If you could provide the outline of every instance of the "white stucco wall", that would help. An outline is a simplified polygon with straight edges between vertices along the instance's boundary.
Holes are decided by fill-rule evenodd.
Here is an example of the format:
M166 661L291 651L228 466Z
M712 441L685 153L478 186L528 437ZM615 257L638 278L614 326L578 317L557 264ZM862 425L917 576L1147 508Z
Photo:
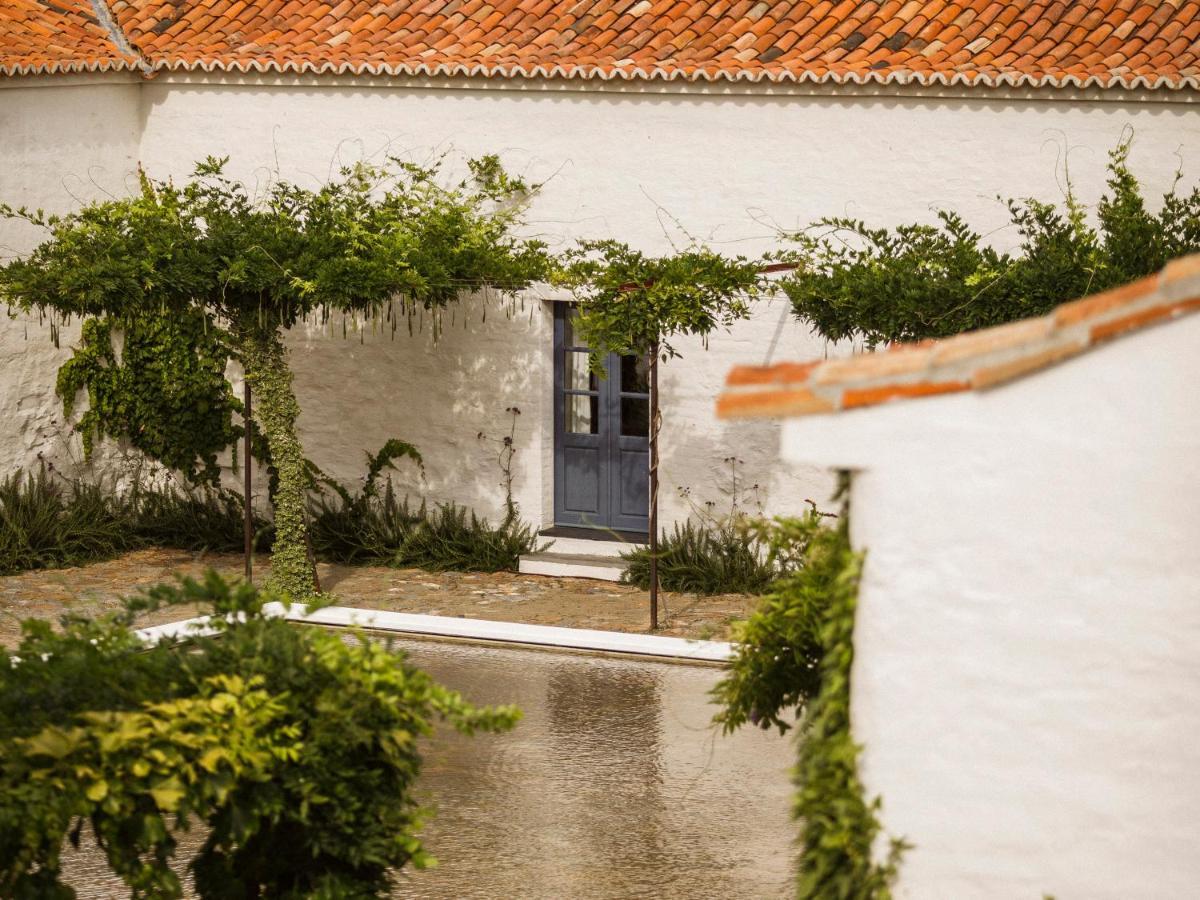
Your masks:
M141 130L139 110L140 85L127 79L99 76L89 80L66 79L57 87L12 87L13 82L0 79L0 203L62 213L90 200L127 191L136 168ZM57 369L70 355L69 347L78 336L78 322L63 328L58 349L51 342L49 328L36 318L20 315L10 319L0 311L0 474L36 465L39 452L65 466L83 455L78 440L71 437L53 388ZM0 219L0 259L9 259L33 249L39 238L39 230L24 223ZM97 460L107 467L115 464L114 448L103 448ZM47 83L30 79L28 85Z
M508 167L546 185L530 211L530 230L559 250L579 237L614 236L648 251L664 251L693 237L728 252L757 253L776 243L775 230L796 228L824 215L858 215L880 224L931 218L931 206L953 206L986 232L1006 221L996 193L1058 197L1062 146L1070 146L1071 172L1085 201L1099 196L1105 153L1131 125L1137 133L1136 170L1152 175L1151 194L1161 193L1183 157L1188 173L1200 179L1200 119L1186 103L1025 100L976 92L957 98L746 93L728 89L701 94L638 87L580 91L531 82L516 90L327 79L232 84L160 77L139 86L137 159L153 174L183 176L199 157L229 154L233 173L252 180L277 169L285 178L321 182L342 162L392 153L425 162L447 150L452 159L498 151ZM551 511L549 305L534 301L514 321L468 315L468 330L451 329L436 349L423 339L366 334L363 344L300 330L294 337L305 449L319 465L347 480L361 473L361 452L394 435L417 442L428 459L427 481L399 479L413 494L462 502L495 516L502 500L493 453L475 435L507 431L506 406L520 405L516 491L526 516L547 525ZM739 483L759 486L767 513L785 511L795 496L824 500L832 485L821 469L795 470L777 463L777 426L767 422L732 432L713 418L712 403L725 373L734 364L762 363L775 342L775 359L820 357L828 348L787 317L780 300L702 350L698 342L682 342L683 357L663 372L665 418L662 477L665 520L688 514L675 488L692 487L692 502L729 509L727 456L741 459ZM0 464L28 457L8 435L0 435ZM24 121L41 121L49 112L26 110ZM49 391L53 365L38 362ZM1007 230L993 239L1013 243Z
M853 543L867 552L858 610L852 704L853 734L865 747L861 770L869 793L882 796L886 832L914 842L901 867L900 896L916 898L1180 898L1194 896L1200 881L1200 702L1200 397L1200 314L1129 336L1058 366L996 389L789 421L783 428L784 455L801 463L854 468L850 515Z

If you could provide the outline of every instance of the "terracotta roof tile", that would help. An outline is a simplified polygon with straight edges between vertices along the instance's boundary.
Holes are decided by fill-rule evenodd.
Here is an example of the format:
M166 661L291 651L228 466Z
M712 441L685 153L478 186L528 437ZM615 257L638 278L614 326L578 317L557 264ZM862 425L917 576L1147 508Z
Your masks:
M1170 262L1160 273L1094 296L1063 304L1046 315L936 341L894 346L885 351L801 364L784 363L769 367L737 367L729 374L724 394L717 401L718 414L725 418L795 416L844 410L909 398L991 388L1085 352L1105 342L1155 324L1200 311L1200 253Z
M102 0L0 0L0 70L8 74L136 66L140 52L149 70L257 71L515 77L621 78L795 82L962 84L1183 88L1200 88L1200 5L1182 0L963 0L954 4L941 0L836 0L468 0L338 0L271 0L265 3L224 0L161 3L154 0L109 0L120 32L106 30L93 8L105 10Z
M16 75L128 70L137 67L138 59L104 21L90 0L54 0L50 3L31 0L0 0L0 75Z

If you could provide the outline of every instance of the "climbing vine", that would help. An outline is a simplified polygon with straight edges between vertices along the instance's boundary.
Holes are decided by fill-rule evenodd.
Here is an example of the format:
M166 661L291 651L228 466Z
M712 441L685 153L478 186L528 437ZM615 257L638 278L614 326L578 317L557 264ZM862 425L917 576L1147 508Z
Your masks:
M219 485L220 471L216 456L226 448L234 448L244 430L232 418L243 409L224 376L230 353L220 331L202 311L190 309L175 315L141 314L120 322L106 316L84 320L79 344L71 358L59 370L56 389L68 418L72 416L79 391L86 391L88 405L75 426L82 437L85 455L91 457L96 440L105 437L124 441L197 484ZM119 359L114 347L114 332L123 333L124 343Z
M554 279L569 288L580 305L577 326L582 342L592 350L592 368L602 369L602 361L607 352L644 357L657 348L664 359L679 355L671 340L679 336L694 335L706 338L717 329L750 317L750 300L764 288L760 262L742 257L727 257L701 246L663 257L650 257L615 240L585 241L566 253Z
M1156 212L1152 212L1128 163L1131 141L1127 137L1110 153L1107 188L1096 209L1096 228L1069 181L1063 205L1033 199L1007 200L1011 224L1021 241L1015 253L1000 253L960 215L950 210L937 210L938 225L912 224L891 228L874 228L859 219L823 219L795 237L796 250L784 256L797 264L794 274L780 282L797 315L830 340L861 338L869 345L943 337L1042 314L1061 303L1118 286L1158 271L1171 259L1200 251L1200 185L1187 192L1178 191L1179 174Z
M858 773L859 746L853 739L850 724L851 673L854 654L854 626L862 558L850 546L845 510L834 528L824 523L827 517L813 509L804 519L781 519L765 532L773 557L792 559L799 567L778 581L751 618L735 628L736 653L728 675L714 689L714 698L723 707L716 719L728 733L748 722L785 733L798 719L800 730L794 815L802 823L797 895L802 900L826 900L833 897L857 900L888 900L906 842L892 838L886 859L876 862L872 850L882 827L878 817L881 799L869 800Z

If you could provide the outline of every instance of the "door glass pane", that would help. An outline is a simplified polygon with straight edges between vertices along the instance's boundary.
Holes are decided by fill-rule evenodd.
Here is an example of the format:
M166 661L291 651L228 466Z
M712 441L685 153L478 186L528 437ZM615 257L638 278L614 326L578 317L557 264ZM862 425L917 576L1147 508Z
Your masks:
M621 401L621 435L626 436L649 436L649 400L623 397Z
M578 394L568 394L564 396L566 405L565 412L566 432L580 434L598 434L598 397Z
M572 308L565 311L563 318L563 325L564 329L563 340L563 347L586 346L580 342L582 340L576 333L575 324L578 313L577 309Z
M649 393L649 382L648 361L645 357L640 358L635 356L621 356L621 391L628 393Z
M565 355L564 378L564 389L571 390L588 390L595 391L599 390L598 380L595 374L590 372L588 366L588 354L584 352L575 352L567 351Z

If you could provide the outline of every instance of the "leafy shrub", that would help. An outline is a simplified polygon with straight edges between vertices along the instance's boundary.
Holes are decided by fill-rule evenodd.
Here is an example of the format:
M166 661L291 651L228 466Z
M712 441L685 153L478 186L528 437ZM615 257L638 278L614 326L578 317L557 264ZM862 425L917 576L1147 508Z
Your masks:
M690 520L683 525L675 524L672 532L663 531L658 547L658 572L661 587L666 590L704 594L737 593L758 594L764 592L778 574L774 561L769 559L761 543L747 528L735 521L713 522L698 526ZM651 553L648 547L641 547L621 555L629 564L622 576L623 582L649 590Z
M66 487L54 481L44 468L32 475L13 474L0 481L0 574L11 574L25 570L73 566L117 555L137 545L137 538L128 529L128 506L113 498L98 485L75 483Z
M315 553L320 558L351 564L383 562L393 558L421 518L421 513L410 511L407 500L397 501L389 478L381 496L378 483L384 468L394 468L395 459L407 458L422 466L422 457L414 445L392 438L374 455L367 453L367 469L361 490L355 494L311 465L318 491L312 501L310 532ZM323 486L334 492L332 499L319 489Z
M225 489L207 488L198 489L167 487L136 486L130 493L127 503L132 521L132 530L144 545L170 547L193 551L228 552L244 550L244 509L241 494ZM252 521L255 550L264 551L269 548L272 536L271 525L255 512Z
M1006 201L1021 243L1017 254L998 253L955 212L938 211L940 226L914 225L875 229L856 219L825 219L813 226L823 234L798 234L797 272L780 282L798 317L811 323L827 339L863 338L868 345L941 337L1043 314L1060 303L1118 286L1160 270L1170 259L1200 250L1200 186L1180 195L1177 179L1157 214L1149 212L1138 181L1127 166L1130 144L1126 139L1110 154L1108 188L1097 208L1098 229L1088 223L1085 209L1068 186L1064 207L1032 199Z
M122 612L97 620L70 619L58 634L45 622L27 621L16 653L0 650L0 896L50 898L75 895L61 883L60 854L65 841L79 842L86 821L111 867L129 886L133 897L178 898L182 886L169 867L180 830L201 825L206 839L189 863L201 898L384 897L392 870L428 862L416 833L423 815L411 793L422 763L416 741L440 718L466 733L507 730L520 716L514 708L475 708L380 644L295 625L262 614L266 596L243 584L233 588L211 571L202 584L188 580L127 601ZM130 628L137 612L197 602L213 610L218 634L144 647Z
M212 488L197 489L138 485L124 495L112 490L106 484L56 480L43 468L33 475L15 474L0 481L0 575L29 570L81 565L106 559L140 547L165 546L194 551L229 551L243 549L244 537L242 498L234 492ZM270 527L258 516L254 518L257 548L269 547Z
M727 733L748 722L783 732L792 727L785 714L803 715L796 779L798 789L793 811L801 826L797 896L803 900L825 900L832 897L888 900L906 842L892 838L888 855L881 863L874 860L873 849L882 827L878 817L881 800L868 800L857 769L861 747L854 742L850 726L850 677L854 654L853 637L861 559L850 547L845 517L833 528L823 526L821 515L814 510L805 519L779 520L763 532L774 552L803 561L793 573L780 579L751 618L735 627L736 652L728 675L714 688L713 697L724 709L715 717Z
M493 526L473 512L452 503L438 505L430 514L422 504L419 519L394 557L393 564L434 570L491 571L516 570L520 556L536 551L538 543L533 527L514 516L509 516L498 526Z

